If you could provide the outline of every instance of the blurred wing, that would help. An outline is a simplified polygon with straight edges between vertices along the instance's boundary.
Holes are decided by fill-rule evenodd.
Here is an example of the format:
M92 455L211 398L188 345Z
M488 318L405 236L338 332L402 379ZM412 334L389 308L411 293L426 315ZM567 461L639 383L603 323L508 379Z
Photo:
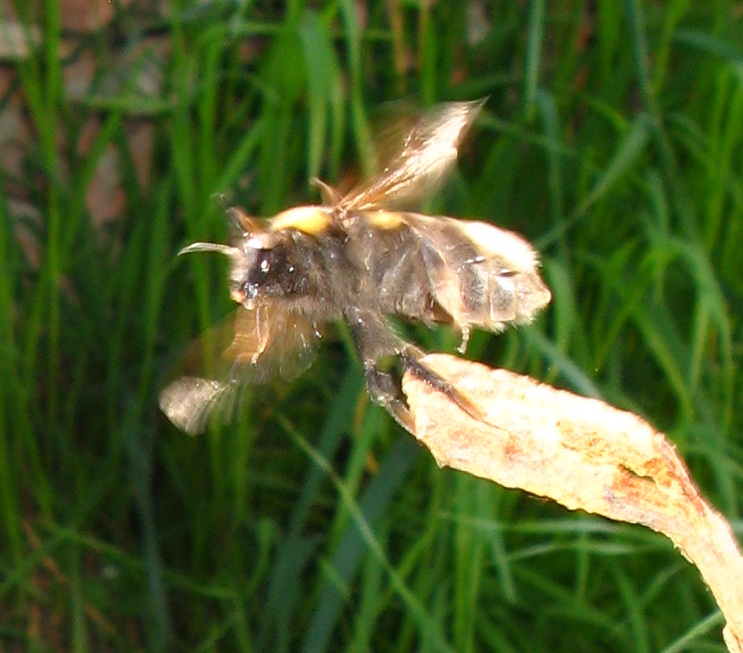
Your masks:
M250 382L256 384L266 383L278 377L286 381L293 380L308 368L314 359L318 342L321 336L318 324L309 319L302 313L284 310L278 303L263 303L253 311L240 307L235 316L233 340L222 354L224 358L237 364Z
M190 435L198 435L204 432L210 416L216 413L230 417L234 412L239 385L235 380L221 380L190 376L184 376L168 384L161 392L159 398L159 404L161 409L172 423L179 429Z
M292 380L308 367L314 358L318 341L321 336L318 326L303 314L286 311L275 302L250 310L240 307L233 318L213 328L190 346L184 359L185 371L161 391L159 399L160 408L176 427L192 435L203 433L210 418L215 414L228 421L234 415L239 398L246 386L266 383L278 377L285 380Z
M370 210L392 203L416 200L440 180L456 161L459 145L484 104L485 99L471 102L455 102L442 104L427 112L413 123L412 127L403 132L392 130L382 136L382 144L376 148L386 160L380 166L381 172L352 190L339 202L338 208L344 212ZM390 140L396 141L394 146L386 147Z

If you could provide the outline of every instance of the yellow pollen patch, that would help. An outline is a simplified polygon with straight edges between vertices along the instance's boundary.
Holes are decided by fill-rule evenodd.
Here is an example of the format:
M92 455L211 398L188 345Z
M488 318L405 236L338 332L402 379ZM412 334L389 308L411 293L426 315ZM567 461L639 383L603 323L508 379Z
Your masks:
M299 206L284 211L275 216L271 221L271 226L274 231L289 229L295 229L303 232L309 235L315 236L327 230L331 222L331 218L327 209L319 206Z
M367 213L369 224L374 227L387 230L397 228L405 221L400 213L385 211L375 211Z

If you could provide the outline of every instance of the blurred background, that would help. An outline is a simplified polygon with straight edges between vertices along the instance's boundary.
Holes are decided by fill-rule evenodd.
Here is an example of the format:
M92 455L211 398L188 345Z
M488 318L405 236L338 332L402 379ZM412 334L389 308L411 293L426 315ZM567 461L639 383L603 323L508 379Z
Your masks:
M444 101L489 97L446 187L421 207L430 212L488 220L523 233L540 251L553 302L535 324L499 335L475 333L466 356L633 410L670 435L707 498L739 529L743 420L740 415L743 288L743 3L728 1L557 0L470 1L394 0L157 2L153 0L1 0L0 42L0 651L722 651L722 619L696 570L661 535L579 513L436 466L429 454L366 397L359 363L345 338L330 339L306 375L245 403L236 421L193 439L174 429L157 409L158 389L187 343L231 312L221 256L175 257L181 247L195 240L227 241L224 206L235 204L260 217L320 199L307 180L316 176L337 185L369 160L373 119L383 103L400 98L423 109ZM459 339L445 330L417 329L412 334L425 348L453 352Z

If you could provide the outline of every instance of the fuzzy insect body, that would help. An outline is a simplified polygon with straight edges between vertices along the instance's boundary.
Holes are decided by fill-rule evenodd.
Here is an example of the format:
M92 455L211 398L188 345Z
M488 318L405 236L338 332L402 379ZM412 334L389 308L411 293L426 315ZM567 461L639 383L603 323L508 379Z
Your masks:
M231 341L221 354L230 364L224 378L181 377L163 389L160 406L176 426L189 433L201 433L211 412L232 409L236 392L243 383L261 383L277 375L289 380L310 365L323 324L341 319L347 321L364 368L370 398L385 407L405 428L411 429L410 416L396 377L380 368L379 361L390 356L399 357L404 368L417 374L461 404L465 410L472 410L454 389L420 363L423 352L397 335L389 326L386 318L393 316L428 324L445 323L461 330L463 351L472 327L498 332L510 324L529 323L550 300L550 292L540 277L537 253L521 236L488 223L393 210L389 206L420 193L420 188L441 177L456 159L458 144L481 108L482 102L445 104L424 115L405 136L397 152L380 174L343 197L320 181L325 205L292 207L269 220L257 220L236 209L230 210L239 230L230 245L199 242L182 249L181 253L214 251L230 257L229 293L238 304Z

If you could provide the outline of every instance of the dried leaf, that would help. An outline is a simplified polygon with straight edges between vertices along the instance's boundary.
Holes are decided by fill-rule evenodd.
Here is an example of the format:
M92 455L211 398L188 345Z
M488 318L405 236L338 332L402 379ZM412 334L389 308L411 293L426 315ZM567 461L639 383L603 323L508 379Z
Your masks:
M429 448L439 465L458 469L511 488L518 488L554 500L573 510L580 509L619 521L642 524L669 537L691 563L696 565L728 622L723 632L728 650L743 653L743 560L728 523L703 500L671 442L636 415L617 409L600 400L581 397L505 370L495 369L448 355L437 354L424 357L424 364L453 385L457 391L482 410L482 419L476 420L423 381L409 374L402 380L414 420L416 437Z

